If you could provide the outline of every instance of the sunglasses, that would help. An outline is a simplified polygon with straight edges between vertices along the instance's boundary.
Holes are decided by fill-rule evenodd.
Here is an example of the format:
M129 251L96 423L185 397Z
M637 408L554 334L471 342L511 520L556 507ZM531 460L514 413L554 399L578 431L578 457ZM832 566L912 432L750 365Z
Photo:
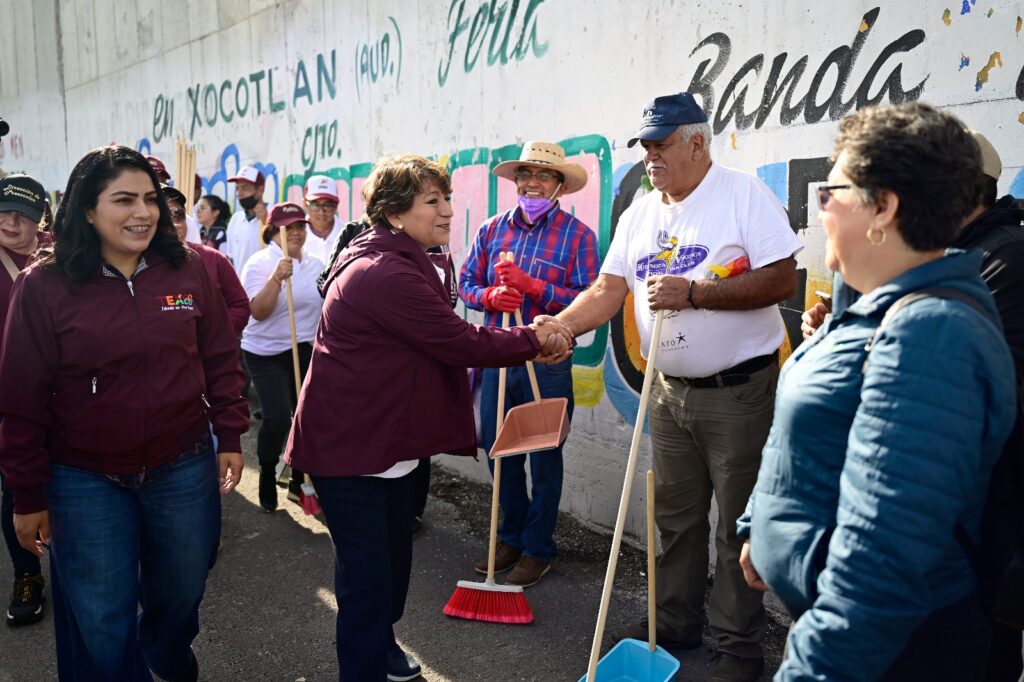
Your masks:
M333 212L337 210L338 204L331 202L326 202L322 203L319 202L315 203L309 203L308 207L312 213L314 211L321 212Z
M819 209L824 211L832 196L832 191L840 189L850 189L854 186L850 184L841 184L835 185L821 184L817 186L817 194Z

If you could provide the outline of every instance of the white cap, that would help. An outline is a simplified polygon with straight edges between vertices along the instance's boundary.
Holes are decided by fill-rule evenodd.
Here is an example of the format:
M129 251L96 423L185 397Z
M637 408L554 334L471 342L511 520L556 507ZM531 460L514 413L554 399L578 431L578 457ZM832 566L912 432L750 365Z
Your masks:
M245 166L240 169L236 175L226 180L229 182L240 182L238 181L249 182L258 185L264 185L264 176L258 169L252 166Z
M306 201L314 201L320 199L327 199L337 203L339 199L336 182L334 179L324 175L313 175L307 181L305 186L304 197Z
M975 140L981 150L982 168L985 175L998 181L1002 168L1001 160L997 152L994 147L985 136L978 131L970 128L968 131Z

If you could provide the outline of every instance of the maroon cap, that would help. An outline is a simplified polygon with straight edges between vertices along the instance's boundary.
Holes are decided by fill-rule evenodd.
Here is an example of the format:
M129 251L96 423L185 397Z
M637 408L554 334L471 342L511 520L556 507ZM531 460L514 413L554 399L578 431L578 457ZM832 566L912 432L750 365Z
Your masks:
M265 179L261 171L252 166L245 166L240 168L237 174L227 179L227 182L249 182L256 185L264 185Z
M302 207L293 202L283 202L273 206L270 211L265 224L277 227L284 227L300 221L308 223L305 212Z
M167 183L170 179L170 175L167 170L165 164L158 158L154 156L145 156L146 160L148 161L162 183Z

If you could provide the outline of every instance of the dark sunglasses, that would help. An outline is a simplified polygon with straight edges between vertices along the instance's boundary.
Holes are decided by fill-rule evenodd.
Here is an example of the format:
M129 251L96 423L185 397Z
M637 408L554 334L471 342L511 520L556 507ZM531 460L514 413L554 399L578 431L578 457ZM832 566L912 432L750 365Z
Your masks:
M819 207L819 210L824 210L832 196L832 191L840 189L849 189L854 187L850 184L841 184L835 185L821 184L817 186L817 195Z

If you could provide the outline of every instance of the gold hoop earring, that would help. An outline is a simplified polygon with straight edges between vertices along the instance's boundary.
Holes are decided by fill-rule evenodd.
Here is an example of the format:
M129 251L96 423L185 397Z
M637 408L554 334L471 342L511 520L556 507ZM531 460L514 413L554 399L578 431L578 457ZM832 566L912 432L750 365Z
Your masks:
M874 246L880 246L885 242L887 234L885 229L876 227L872 225L870 225L866 233L866 239ZM873 236L876 232L881 234L880 238L875 239Z

